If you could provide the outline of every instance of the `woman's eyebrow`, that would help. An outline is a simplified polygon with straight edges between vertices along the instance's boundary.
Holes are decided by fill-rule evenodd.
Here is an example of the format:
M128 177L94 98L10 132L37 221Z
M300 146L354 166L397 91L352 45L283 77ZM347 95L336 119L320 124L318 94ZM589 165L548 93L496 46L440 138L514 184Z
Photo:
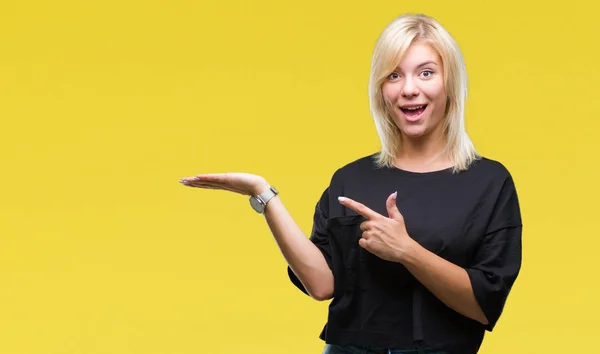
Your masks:
M416 67L417 69L427 65L432 64L438 66L438 63L434 61L427 61L420 64ZM401 70L400 66L397 66L396 69L397 70L401 71Z
M430 64L437 65L435 66L439 65L434 61L427 61L425 62L420 64L416 67L419 68Z

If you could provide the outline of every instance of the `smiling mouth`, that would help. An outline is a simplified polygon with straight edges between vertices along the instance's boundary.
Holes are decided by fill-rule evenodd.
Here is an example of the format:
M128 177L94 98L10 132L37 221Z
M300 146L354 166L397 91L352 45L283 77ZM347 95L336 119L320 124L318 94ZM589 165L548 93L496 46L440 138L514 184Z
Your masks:
M424 105L411 107L406 107L402 108L402 106L400 109L406 116L411 117L416 117L423 113L427 106L427 104Z

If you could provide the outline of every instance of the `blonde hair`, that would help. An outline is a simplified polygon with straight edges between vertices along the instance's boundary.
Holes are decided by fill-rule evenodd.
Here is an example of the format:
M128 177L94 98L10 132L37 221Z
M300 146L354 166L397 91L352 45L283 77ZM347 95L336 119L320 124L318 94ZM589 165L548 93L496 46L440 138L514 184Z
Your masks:
M453 172L466 171L472 162L480 157L477 153L470 139L465 130L464 117L465 102L467 95L467 75L463 56L456 42L446 30L435 20L423 14L405 14L395 19L384 29L377 42L373 54L369 84L369 95L371 111L382 146L381 150L376 157L376 166L381 167L393 167L393 163L402 147L402 139L400 131L390 113L386 108L386 104L382 94L382 85L386 79L395 69L412 43L418 42L427 43L438 53L442 61L444 86L448 97L443 129L446 139L446 152L453 163Z

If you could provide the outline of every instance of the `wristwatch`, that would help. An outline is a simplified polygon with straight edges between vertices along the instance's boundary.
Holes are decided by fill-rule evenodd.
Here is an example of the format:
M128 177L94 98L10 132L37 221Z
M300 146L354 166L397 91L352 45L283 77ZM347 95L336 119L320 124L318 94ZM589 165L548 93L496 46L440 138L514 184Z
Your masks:
M260 214L264 213L265 207L268 202L275 196L280 193L272 185L266 191L257 196L251 196L249 200L252 207L256 212Z

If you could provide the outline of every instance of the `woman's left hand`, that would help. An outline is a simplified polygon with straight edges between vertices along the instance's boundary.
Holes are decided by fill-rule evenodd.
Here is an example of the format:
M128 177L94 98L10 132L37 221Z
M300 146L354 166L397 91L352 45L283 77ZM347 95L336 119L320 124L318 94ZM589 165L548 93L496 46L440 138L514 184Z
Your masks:
M361 223L360 227L363 232L362 237L359 241L359 245L376 256L385 260L402 263L410 249L414 245L415 241L408 235L403 217L397 207L396 202L397 191L389 196L386 202L386 206L389 217L386 217L374 211L363 204L346 197L342 197L338 198L341 204L353 210L357 213L365 217L368 221Z

